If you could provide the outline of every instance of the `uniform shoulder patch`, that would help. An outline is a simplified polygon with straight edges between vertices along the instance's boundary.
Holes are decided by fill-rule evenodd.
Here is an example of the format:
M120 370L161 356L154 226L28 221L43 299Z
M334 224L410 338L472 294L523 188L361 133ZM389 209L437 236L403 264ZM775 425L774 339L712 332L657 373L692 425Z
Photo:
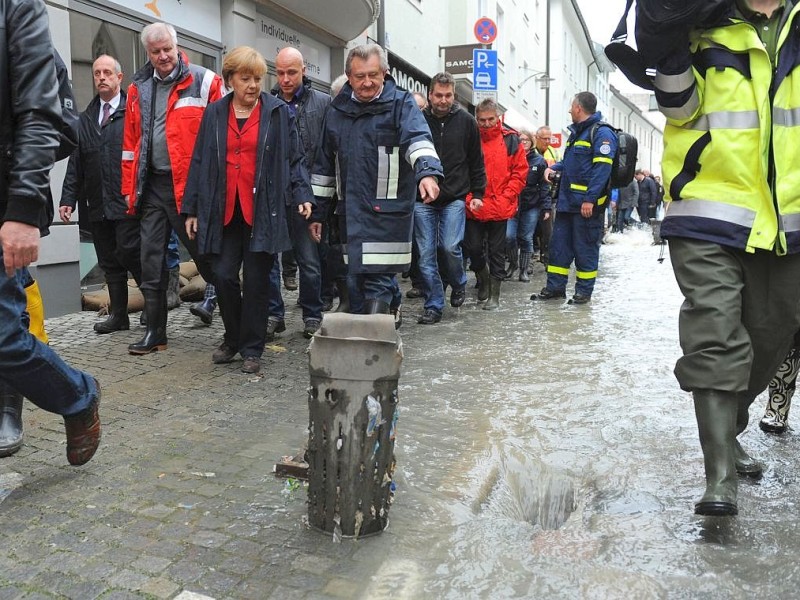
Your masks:
M599 149L600 153L604 155L608 155L611 151L611 147L609 142L608 141L604 141L601 145Z

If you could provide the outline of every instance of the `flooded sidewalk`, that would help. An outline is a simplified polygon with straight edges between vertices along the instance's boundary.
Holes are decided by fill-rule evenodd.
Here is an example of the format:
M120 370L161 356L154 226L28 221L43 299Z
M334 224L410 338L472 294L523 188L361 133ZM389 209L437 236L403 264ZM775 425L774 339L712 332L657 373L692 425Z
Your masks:
M559 301L534 304L527 299L545 283L540 266L529 283L503 282L500 311L482 311L471 286L462 309L446 308L440 325L416 325L423 301L406 302L396 455L396 494L388 529L376 537L339 543L305 525L305 490L300 483L274 478L271 468L281 456L298 453L308 436L307 357L296 293L286 294L287 331L268 346L260 377L239 373L239 364L213 365L210 357L223 335L218 317L210 328L198 324L185 305L169 313L169 350L142 357L128 356L125 348L141 334L138 329L99 337L91 331L92 313L72 315L47 322L52 344L69 360L95 374L103 385L103 441L95 458L83 468L67 466L62 420L27 405L24 414L27 441L18 455L0 460L0 598L300 598L712 598L793 597L800 580L797 564L800 484L795 471L800 445L794 430L773 438L757 430L764 397L755 402L743 444L767 465L761 482L740 482L739 516L733 519L701 518L691 511L703 488L703 469L691 397L679 389L671 371L678 356L677 315L682 300L669 264L647 230L609 236L603 248L596 292L590 305L572 306Z

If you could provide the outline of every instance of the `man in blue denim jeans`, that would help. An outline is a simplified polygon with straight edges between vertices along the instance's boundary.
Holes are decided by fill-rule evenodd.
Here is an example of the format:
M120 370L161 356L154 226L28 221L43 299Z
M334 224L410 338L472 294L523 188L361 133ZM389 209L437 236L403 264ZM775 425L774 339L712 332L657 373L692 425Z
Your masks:
M0 48L0 71L5 77L0 83L0 89L7 90L0 97L0 146L4 160L0 164L0 254L4 267L0 272L0 389L1 394L22 394L42 409L64 416L67 438L67 458L71 465L82 465L92 458L100 441L100 424L98 413L100 389L93 376L69 366L50 348L36 339L27 329L25 281L29 278L27 267L38 259L40 228L49 225L45 217L49 176L59 144L62 115L46 10L42 0L0 0L0 26L5 32L6 45ZM20 427L19 446L23 442ZM8 90L14 90L13 101Z
M458 307L464 303L467 279L463 263L461 246L465 228L465 197L471 191L474 200L482 198L486 187L486 176L478 126L475 119L455 102L455 81L451 73L441 72L432 77L429 94L429 105L423 112L431 131L436 151L442 163L445 176L441 184L438 198L423 200L418 196L414 211L414 234L419 253L419 270L424 283L425 310L418 320L418 324L434 324L441 320L444 307L444 287L442 279L452 288L450 300L451 306ZM442 264L437 258L437 249L442 258Z

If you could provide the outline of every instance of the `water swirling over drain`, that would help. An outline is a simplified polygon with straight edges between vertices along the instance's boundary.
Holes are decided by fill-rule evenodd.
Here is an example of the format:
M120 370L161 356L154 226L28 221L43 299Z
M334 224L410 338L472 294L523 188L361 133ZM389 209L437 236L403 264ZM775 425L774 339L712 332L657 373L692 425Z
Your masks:
M574 480L570 475L546 465L542 462L519 452L513 452L501 457L496 465L490 469L488 476L481 487L472 507L473 513L518 520L545 531L556 530L563 526L576 508L575 489Z

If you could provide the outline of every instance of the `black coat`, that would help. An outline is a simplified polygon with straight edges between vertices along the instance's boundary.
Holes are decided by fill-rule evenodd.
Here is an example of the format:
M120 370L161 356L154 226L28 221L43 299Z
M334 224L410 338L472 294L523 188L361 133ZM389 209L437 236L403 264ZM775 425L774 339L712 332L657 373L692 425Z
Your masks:
M444 178L440 183L440 192L437 200L431 204L435 207L443 206L455 200L464 200L469 193L478 198L483 198L487 182L484 160L478 126L475 118L455 103L448 114L442 118L435 116L428 106L423 112L444 171ZM418 194L417 201L422 201Z
M59 144L62 120L54 58L45 7L42 0L0 0L0 217L4 221L16 221L40 227L49 189L49 176Z
M95 97L80 116L79 137L79 146L70 158L62 190L60 205L75 208L79 202L88 204L88 220L94 222L135 218L127 214L127 204L121 192L121 160L126 104L126 96L123 90L118 108L113 112L105 125L101 129L99 122L101 103L99 96Z
M260 98L260 115L255 182L253 229L249 248L251 252L279 253L292 247L288 229L287 210L296 210L300 204L314 200L294 118L284 102L262 91ZM198 218L197 243L199 254L221 254L226 192L226 161L229 111L233 93L208 106L204 113L196 141L181 209L182 214Z
M295 119L306 161L306 165L309 170L313 165L315 154L320 142L325 114L327 108L331 101L331 96L312 88L311 83L307 77L303 77L303 91L297 103L295 110ZM279 86L275 86L271 91L273 95L281 99Z

